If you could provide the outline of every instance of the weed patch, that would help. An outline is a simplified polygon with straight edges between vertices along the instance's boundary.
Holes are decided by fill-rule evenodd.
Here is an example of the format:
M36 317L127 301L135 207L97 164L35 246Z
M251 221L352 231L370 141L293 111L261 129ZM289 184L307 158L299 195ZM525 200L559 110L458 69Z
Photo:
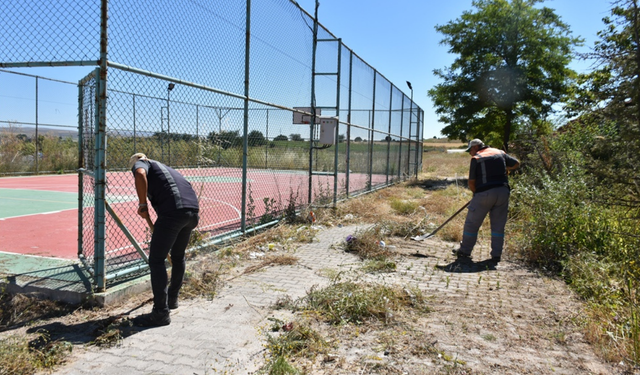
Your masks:
M362 324L367 321L374 320L389 323L393 318L394 312L411 307L424 311L428 311L426 301L419 291L411 291L402 288L373 284L361 284L350 282L334 283L323 289L311 289L304 299L305 305L304 309L318 311L329 324Z
M296 321L284 324L284 322L276 319L271 319L274 323L271 328L272 333L267 333L267 341L265 345L269 358L267 362L260 372L270 374L298 374L302 372L289 363L288 358L300 357L309 358L314 358L318 355L327 353L331 346L324 338L305 321Z
M382 246L381 241L383 241L383 236L379 226L362 231L358 231L353 235L348 236L345 240L344 247L345 251L356 253L361 259L384 260L394 255L386 246Z
M414 201L399 199L395 198L390 200L390 204L391 208L396 212L402 215L408 215L416 211L419 206L418 202Z
M369 260L364 263L362 270L367 273L386 273L395 272L397 267L396 263L392 261L386 260Z
M0 373L4 374L19 375L26 375L35 373L44 370L51 370L56 366L64 362L65 358L72 352L72 346L70 343L61 341L51 341L48 333L44 331L39 331L35 338L31 340L22 336L12 336L0 340Z
M211 269L205 269L197 273L187 271L184 278L183 285L181 289L181 295L188 298L203 297L210 299L214 298L222 284L221 273L220 268L215 270Z

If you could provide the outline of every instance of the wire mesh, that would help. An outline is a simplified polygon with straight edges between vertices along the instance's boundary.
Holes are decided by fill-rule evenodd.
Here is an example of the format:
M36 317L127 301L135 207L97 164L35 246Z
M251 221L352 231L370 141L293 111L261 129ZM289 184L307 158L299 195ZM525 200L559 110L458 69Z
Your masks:
M78 149L76 139L78 125L76 119L78 103L78 92L77 83L51 79L37 75L0 69L0 97L2 101L0 108L0 176L14 175L46 174L72 172L78 167Z
M86 263L90 271L94 273L93 268L93 259L96 254L94 245L95 223L94 209L95 203L95 181L94 177L95 167L95 156L96 116L96 77L91 74L79 82L79 123L78 128L79 154L79 192L80 196L79 203L79 226L78 230L79 244L78 254Z
M6 63L23 62L52 62L94 60L99 60L100 35L100 1L69 0L36 1L18 0L3 0L0 4L0 36L0 62Z
M247 2L235 0L189 0L146 2L110 0L108 4L107 52L107 100L105 108L96 108L95 77L82 85L80 92L81 166L81 256L90 266L94 266L96 228L94 207L96 199L95 163L98 110L106 109L106 185L104 200L113 213L105 216L106 279L113 279L141 270L151 233L145 221L137 215L137 197L128 161L132 154L140 152L181 172L190 181L199 198L201 220L194 237L206 241L272 222L289 209L299 210L307 205L329 205L333 202L409 177L420 158L421 111L404 93L354 53L320 24L314 49L314 20L292 0L251 1L250 18L247 13ZM0 4L0 15L10 21L0 26L0 32L9 37L0 41L0 65L67 60L74 62L99 58L101 1L54 1L56 8L49 16L31 14L49 10L49 3L35 4L26 0L13 0ZM295 108L319 108L320 115L339 118L334 146L325 148L318 142L322 126L293 123ZM31 27L37 22L60 23L53 35L32 43L39 33Z

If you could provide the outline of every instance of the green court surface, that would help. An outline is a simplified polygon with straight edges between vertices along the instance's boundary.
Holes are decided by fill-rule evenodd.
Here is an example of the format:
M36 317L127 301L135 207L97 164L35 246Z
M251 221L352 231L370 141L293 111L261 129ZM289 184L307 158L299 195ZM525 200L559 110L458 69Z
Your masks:
M77 193L34 190L0 188L0 219L42 213L53 212L70 209L77 209L78 205L78 197Z

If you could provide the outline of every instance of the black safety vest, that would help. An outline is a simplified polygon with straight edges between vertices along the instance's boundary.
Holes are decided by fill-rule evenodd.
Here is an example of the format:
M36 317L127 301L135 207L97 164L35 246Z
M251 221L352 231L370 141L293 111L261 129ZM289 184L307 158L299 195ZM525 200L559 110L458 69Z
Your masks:
M509 186L508 181L506 165L506 154L503 150L487 147L478 151L473 157L476 162L476 193L482 192L500 186Z
M197 196L190 183L177 171L155 160L147 159L149 160L139 160L133 165L132 172L140 168L145 169L148 183L147 196L157 214L163 215L176 210L189 209L197 211L199 207Z

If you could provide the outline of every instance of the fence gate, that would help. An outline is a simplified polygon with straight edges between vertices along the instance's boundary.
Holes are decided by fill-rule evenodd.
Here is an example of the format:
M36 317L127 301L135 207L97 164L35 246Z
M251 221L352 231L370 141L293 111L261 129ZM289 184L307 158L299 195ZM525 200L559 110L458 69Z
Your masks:
M97 255L95 251L95 217L94 213L95 201L94 189L95 185L95 152L97 124L96 117L98 111L96 110L97 76L95 70L78 82L78 142L79 146L78 185L78 256L87 269L95 277L102 272L97 266Z

